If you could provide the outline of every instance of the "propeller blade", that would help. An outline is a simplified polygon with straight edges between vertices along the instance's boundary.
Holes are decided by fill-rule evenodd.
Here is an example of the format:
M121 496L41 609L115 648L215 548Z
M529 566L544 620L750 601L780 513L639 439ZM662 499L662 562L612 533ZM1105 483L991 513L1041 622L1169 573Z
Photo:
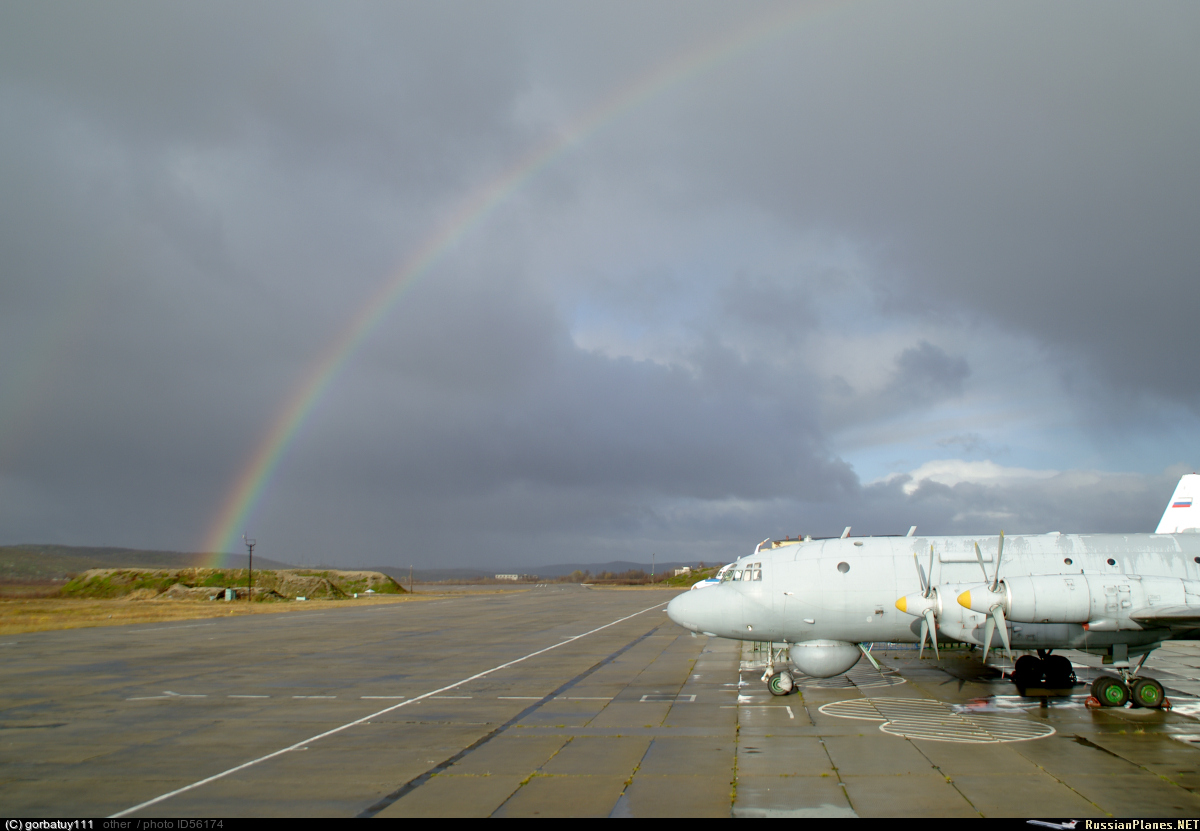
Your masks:
M937 632L936 617L932 609L927 609L924 614L924 620L932 634L932 645L935 655L935 659L940 660L940 656L937 643ZM924 634L922 637L922 649L924 644Z
M989 582L989 577L988 577L980 549L976 541L974 545L977 560L983 574L985 582Z
M930 586L925 597L929 597L932 592L932 585L931 587L933 573L934 555L934 548L932 543L930 546L930 556L928 573Z
M921 622L920 633L921 638L918 658L920 661L923 657L923 652L925 647L926 639L929 633L929 627L928 618L923 618Z
M913 554L914 560L914 564L918 573L922 595L927 597L929 588L925 572L923 570L915 551Z
M1010 661L1013 659L1010 640L1007 629L1006 621L1004 616L1003 609L998 605L992 608L990 620L998 627L1002 642L1003 642Z
M994 617L990 616L986 619L985 630L983 661L986 665L988 655L995 626L995 621Z
M1000 566L1003 552L1004 542L1004 534L1001 529L999 536L998 548L995 573L991 589L994 593L998 591Z

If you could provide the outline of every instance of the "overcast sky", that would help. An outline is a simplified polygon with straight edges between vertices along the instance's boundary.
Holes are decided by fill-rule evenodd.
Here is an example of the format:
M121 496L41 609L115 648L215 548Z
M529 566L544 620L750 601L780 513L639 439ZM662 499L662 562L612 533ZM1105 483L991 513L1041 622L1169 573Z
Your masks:
M1153 531L1179 475L1200 468L1200 375L1195 366L1200 279L1200 3L685 2L59 3L40 0L0 4L0 542L200 549L224 502L294 395L376 295L435 234L466 216L476 219L408 286L337 373L282 455L245 522L262 556L299 564L499 567L611 560L731 560L764 538L806 533L940 533ZM544 148L555 148L481 216L464 207Z

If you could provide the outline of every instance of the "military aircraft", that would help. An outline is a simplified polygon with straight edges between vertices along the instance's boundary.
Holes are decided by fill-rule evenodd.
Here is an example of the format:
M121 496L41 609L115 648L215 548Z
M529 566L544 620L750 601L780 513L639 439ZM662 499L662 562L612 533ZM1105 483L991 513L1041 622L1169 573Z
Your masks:
M1034 652L1017 658L1011 674L1019 689L1043 681L1050 688L1070 685L1071 662L1053 649L1075 649L1099 655L1118 674L1100 676L1091 689L1101 706L1163 707L1163 685L1140 672L1149 653L1169 639L1200 639L1200 474L1182 476L1155 534L1049 534L976 537L918 537L912 527L906 536L853 538L848 527L838 539L803 539L758 545L752 554L733 563L717 586L676 596L666 608L671 619L684 628L710 636L779 644L789 652L790 664L806 675L823 678L845 673L865 655L874 663L864 644L876 642L921 643L920 657L930 638L936 658L939 638L982 647L985 662L997 634L1011 661L1013 649ZM795 686L792 671L773 646L763 678L772 694L785 695Z

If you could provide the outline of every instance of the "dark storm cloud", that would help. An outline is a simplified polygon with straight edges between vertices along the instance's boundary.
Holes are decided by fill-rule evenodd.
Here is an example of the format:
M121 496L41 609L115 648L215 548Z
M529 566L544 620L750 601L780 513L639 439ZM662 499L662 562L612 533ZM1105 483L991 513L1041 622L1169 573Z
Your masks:
M920 311L952 308L1034 336L1084 364L1109 382L1197 405L1198 381L1174 374L1166 357L1190 350L1188 316L1200 303L1196 226L1200 218L1200 105L1189 91L1199 70L1191 36L1200 24L1200 11L1192 4L1165 4L1149 15L1144 7L1001 4L950 6L925 4L851 6L819 31L803 31L774 54L773 73L721 78L722 83L743 82L720 115L682 147L718 191L750 193L802 227L816 223L856 229L886 246L896 304Z
M648 557L716 559L764 536L872 527L879 532L974 530L1004 520L1029 529L1144 527L1170 476L1063 473L1018 484L895 479L865 486L834 447L837 431L956 404L1016 373L996 330L1047 356L1043 371L1084 398L1079 418L1109 418L1087 403L1117 394L1150 402L1115 430L1142 428L1164 400L1194 407L1199 383L1169 360L1188 353L1196 280L1200 129L1194 5L953 5L654 3L574 7L558 3L10 4L0 11L0 268L0 519L10 540L189 548L203 539L225 494L288 400L375 291L477 190L612 93L685 54L715 54L752 20L796 19L610 120L545 165L443 253L339 373L289 448L251 519L269 557L340 563L528 562ZM1005 443L957 423L928 444L978 455Z

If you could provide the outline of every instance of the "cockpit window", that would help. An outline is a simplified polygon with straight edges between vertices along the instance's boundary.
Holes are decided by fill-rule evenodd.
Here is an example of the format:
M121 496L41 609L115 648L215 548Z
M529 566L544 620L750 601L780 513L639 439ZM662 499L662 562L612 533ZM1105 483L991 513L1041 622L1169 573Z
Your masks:
M722 582L727 581L762 581L762 565L759 561L758 563L747 563L744 568L738 569L732 569L724 573L722 577Z

